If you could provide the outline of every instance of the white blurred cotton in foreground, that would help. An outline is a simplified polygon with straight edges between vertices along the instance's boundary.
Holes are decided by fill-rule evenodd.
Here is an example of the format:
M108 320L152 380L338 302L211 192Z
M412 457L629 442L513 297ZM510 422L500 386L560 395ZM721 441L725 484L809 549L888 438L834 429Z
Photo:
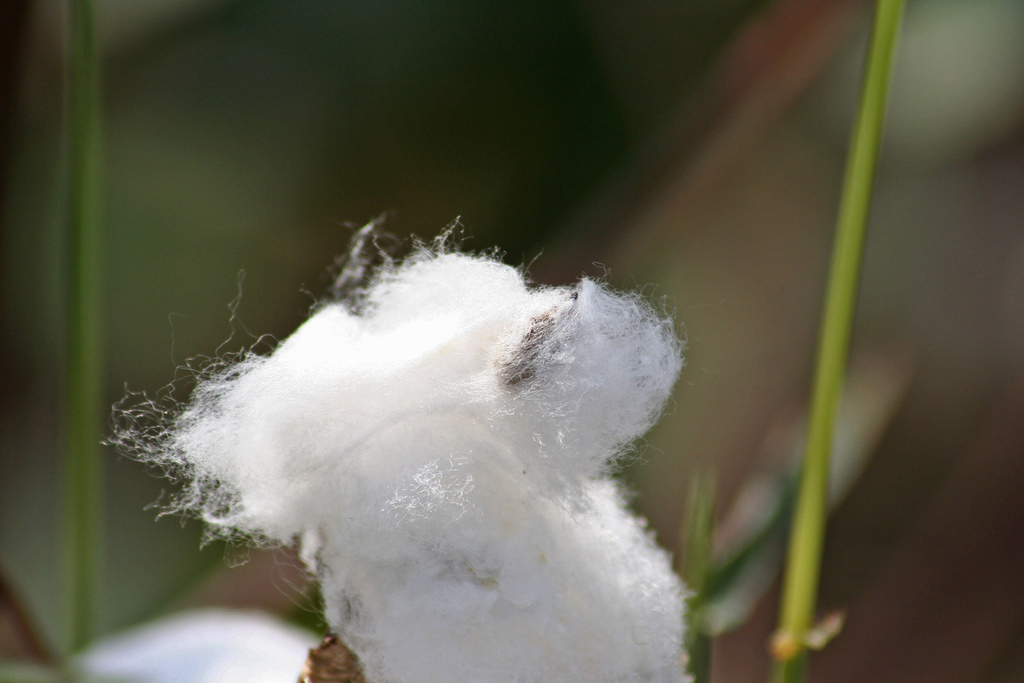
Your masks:
M177 507L201 515L216 533L289 544L298 536L304 559L320 578L327 620L363 662L369 683L485 682L682 681L682 586L640 519L628 512L617 486L607 477L616 460L658 419L681 367L681 347L670 322L637 295L616 293L587 278L574 287L528 287L521 272L490 257L452 253L442 240L380 270L346 300L323 303L305 324L267 356L251 355L201 380L187 409L147 430L132 411L116 438L129 453L178 473L189 483Z
M92 643L86 650L75 657L72 665L90 681L145 683L293 683L310 648L316 647L318 639L310 633L281 623L265 614L211 609L177 614Z

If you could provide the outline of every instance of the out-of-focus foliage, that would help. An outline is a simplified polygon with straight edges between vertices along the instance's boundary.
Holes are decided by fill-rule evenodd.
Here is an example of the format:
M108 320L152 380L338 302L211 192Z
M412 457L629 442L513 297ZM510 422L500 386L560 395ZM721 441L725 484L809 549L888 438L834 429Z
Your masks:
M107 254L107 397L111 404L128 388L155 392L190 358L240 349L262 334L288 335L331 281L325 272L356 226L386 211L391 232L429 237L460 215L473 249L498 245L542 281L563 282L609 269L612 282L666 298L688 338L688 364L671 409L628 478L640 489L637 503L670 548L676 543L689 473L699 465L715 469L721 514L752 475L779 472L788 453L774 427L802 412L866 22L865 2L813 0L678 2L338 2L326 0L107 0L98 2L104 46ZM821 606L848 611L846 629L814 662L813 681L1015 681L1024 675L1024 507L1024 194L1024 6L1014 0L918 0L908 8L867 251L855 346L913 363L913 380L863 475L835 514L826 549ZM25 21L3 29L16 39L15 86L0 95L13 118L4 135L0 272L0 568L53 641L60 611L56 493L62 336L58 273L62 251L62 4L44 0L25 5ZM190 604L252 604L289 613L309 604L294 573L257 552L242 568L225 569L223 547L198 550L199 530L143 509L168 485L110 453L102 628L111 631L169 607ZM764 681L764 643L775 619L767 599L744 628L716 642L715 681Z

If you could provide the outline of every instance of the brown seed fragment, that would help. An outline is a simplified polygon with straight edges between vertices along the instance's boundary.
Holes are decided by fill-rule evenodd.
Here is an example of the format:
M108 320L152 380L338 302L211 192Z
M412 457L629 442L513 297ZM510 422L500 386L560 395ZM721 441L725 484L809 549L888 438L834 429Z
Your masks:
M557 330L562 316L565 312L564 306L556 306L550 310L533 317L529 329L516 346L513 352L498 361L498 373L501 380L505 385L511 387L534 377L538 364L551 338ZM568 299L576 302L579 293L574 291Z

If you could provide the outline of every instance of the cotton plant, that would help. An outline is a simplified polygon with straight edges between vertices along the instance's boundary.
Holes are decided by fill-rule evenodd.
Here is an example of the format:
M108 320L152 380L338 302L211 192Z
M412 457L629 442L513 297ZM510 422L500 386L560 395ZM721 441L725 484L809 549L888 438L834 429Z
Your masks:
M588 277L571 287L532 287L522 270L501 263L495 254L461 254L447 234L402 259L370 269L366 257L374 227L361 231L331 298L316 305L309 319L266 356L251 352L202 374L188 404L168 413L154 403L124 411L115 439L122 450L185 481L171 508L203 518L211 536L274 545L297 543L302 559L319 581L327 626L356 654L370 683L487 682L682 682L683 586L642 520L630 511L612 471L662 413L681 368L681 346L670 320L637 294L617 292Z

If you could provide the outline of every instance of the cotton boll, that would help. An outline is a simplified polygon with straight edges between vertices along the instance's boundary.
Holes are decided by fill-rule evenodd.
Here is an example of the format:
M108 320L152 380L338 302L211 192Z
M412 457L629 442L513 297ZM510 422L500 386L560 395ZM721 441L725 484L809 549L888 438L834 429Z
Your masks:
M489 257L458 254L439 246L420 249L402 264L385 266L348 300L325 303L268 357L251 356L201 381L188 408L150 434L129 425L114 438L136 456L174 470L190 482L178 505L202 515L215 532L289 543L298 536L303 557L321 580L327 620L364 662L370 683L426 683L432 681L681 681L682 588L669 563L606 477L614 462L659 416L681 367L680 346L669 321L636 295L620 294L586 278L574 287L530 288L520 271Z

